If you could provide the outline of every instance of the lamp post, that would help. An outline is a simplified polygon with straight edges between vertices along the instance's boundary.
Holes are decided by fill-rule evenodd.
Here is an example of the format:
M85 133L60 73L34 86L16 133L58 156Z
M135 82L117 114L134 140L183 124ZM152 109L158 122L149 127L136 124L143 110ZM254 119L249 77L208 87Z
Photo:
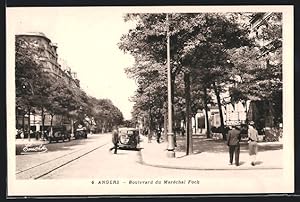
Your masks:
M172 125L172 107L171 88L171 76L170 57L170 42L169 23L168 14L166 14L167 33L167 70L168 88L168 134L168 140L167 155L169 158L173 158L175 157L175 153L174 148L175 150L174 135Z

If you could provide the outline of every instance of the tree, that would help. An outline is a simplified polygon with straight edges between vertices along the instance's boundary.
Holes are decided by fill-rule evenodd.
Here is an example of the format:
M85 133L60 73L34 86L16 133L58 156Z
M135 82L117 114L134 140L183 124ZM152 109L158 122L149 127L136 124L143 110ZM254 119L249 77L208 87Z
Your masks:
M111 130L113 125L119 125L123 123L123 115L121 111L115 106L113 104L111 100L107 99L99 99L92 97L90 97L90 107L91 115L96 123L98 127L102 127L97 130L104 129L104 131L109 131Z
M273 113L275 124L282 122L282 15L279 13L274 13L267 19L266 19L264 24L257 28L255 37L256 43L254 47L245 46L237 49L233 49L230 51L231 61L234 61L234 69L233 74L239 76L239 82L230 89L233 102L241 100L250 100L254 101L259 100L269 102L269 108L275 109ZM265 13L257 13L253 16L262 15Z
M226 50L235 47L240 46L246 41L245 30L240 28L239 24L233 22L229 20L223 15L219 14L202 13L192 14L172 14L168 23L170 33L172 78L173 87L174 89L175 77L179 75L179 72L183 72L184 76L181 78L185 85L186 123L189 129L191 116L189 112L191 111L190 98L190 78L191 72L194 73L194 69L204 67L209 71L205 76L209 78L211 76L212 82L207 84L215 84L217 90L217 83L224 74L220 68L225 64ZM161 65L165 73L167 68L164 66L166 59L166 14L128 14L126 20L131 19L136 20L137 24L136 28L132 30L127 34L123 35L119 44L120 49L133 55L137 61L145 61L152 60ZM210 63L201 64L207 57ZM140 65L134 69L144 70ZM188 138L192 137L190 131L188 130ZM207 48L211 51L206 54L202 52L207 51ZM219 95L219 91L216 90L216 94ZM223 122L222 128L225 127Z
M42 65L39 60L39 55L42 50L31 42L21 38L16 38L15 45L15 67L16 65L15 72L16 94L16 108L22 112L23 120L25 115L28 114L28 139L30 139L30 115L33 109L39 107L41 103L39 99L45 95L44 91L44 86L48 86L48 83L44 83L44 80L41 78L46 78L42 69ZM23 122L23 132L25 135L24 122Z
M227 62L229 57L227 51L233 48L242 46L252 43L248 38L248 31L236 22L222 14L216 13L211 14L207 14L203 16L200 31L195 37L191 37L187 43L187 45L183 53L184 57L183 64L191 68L189 69L204 79L198 79L205 83L199 85L204 86L204 92L212 86L215 92L220 115L221 127L224 140L225 138L224 122L223 117L222 106L220 98L220 94L222 90L221 86L231 81L230 80L232 66Z

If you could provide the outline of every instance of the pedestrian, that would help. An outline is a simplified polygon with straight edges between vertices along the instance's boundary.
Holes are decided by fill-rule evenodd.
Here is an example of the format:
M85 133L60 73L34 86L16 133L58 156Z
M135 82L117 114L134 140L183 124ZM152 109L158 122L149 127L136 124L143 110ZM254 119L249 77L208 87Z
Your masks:
M234 126L233 129L232 129L228 131L227 144L229 148L230 164L231 166L233 163L233 156L235 156L235 165L238 166L239 166L239 162L240 146L241 135L240 128L238 126Z
M112 139L113 147L111 148L110 149L111 152L114 148L114 154L117 154L118 142L118 131L116 126L113 126L112 135Z
M253 166L255 166L256 156L258 151L258 147L257 143L258 139L258 132L255 128L254 125L255 125L253 121L251 121L250 123L249 121L248 132L248 140L249 152L251 164Z
M145 136L146 135L148 139L148 143L151 143L152 137L152 133L151 135L152 130L151 132L149 128L147 128L145 132Z
M157 137L156 135L157 139L157 143L160 143L161 134L161 130L159 129L157 129Z
M184 126L183 128L182 126L181 131L182 136L184 136L185 132Z

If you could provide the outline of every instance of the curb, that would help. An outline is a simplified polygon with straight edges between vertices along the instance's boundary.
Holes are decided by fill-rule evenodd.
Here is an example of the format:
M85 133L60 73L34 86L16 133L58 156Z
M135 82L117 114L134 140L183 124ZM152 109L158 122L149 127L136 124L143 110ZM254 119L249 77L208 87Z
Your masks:
M216 171L233 170L277 170L284 169L281 167L262 167L244 168L239 167L231 168L210 168L200 167L196 167L190 166L192 167L184 166L172 166L163 164L159 164L147 163L144 159L141 150L139 152L139 163L142 165L154 167L171 169L186 170L195 170L212 171Z

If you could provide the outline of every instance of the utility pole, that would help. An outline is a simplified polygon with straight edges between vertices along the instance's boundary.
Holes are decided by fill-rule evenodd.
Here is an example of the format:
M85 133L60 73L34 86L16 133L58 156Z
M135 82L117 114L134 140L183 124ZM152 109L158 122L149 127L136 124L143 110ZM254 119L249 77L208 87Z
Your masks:
M170 57L170 42L169 23L168 14L166 14L167 33L167 66L168 90L168 139L167 156L170 158L174 158L175 156L175 152L174 135L172 125L172 107L171 88L171 76Z

